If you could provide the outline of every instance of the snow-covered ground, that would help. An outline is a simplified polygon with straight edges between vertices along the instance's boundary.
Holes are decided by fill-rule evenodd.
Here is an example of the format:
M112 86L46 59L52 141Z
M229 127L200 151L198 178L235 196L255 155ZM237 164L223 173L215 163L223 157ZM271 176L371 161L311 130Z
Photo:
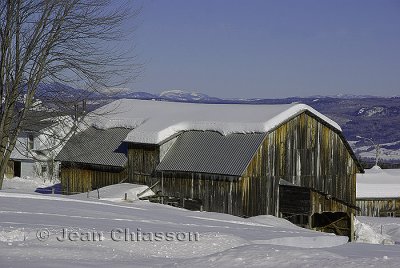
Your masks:
M224 214L191 211L138 200L125 201L117 197L128 189L132 189L132 185L127 184L108 187L102 192L105 199L85 198L84 194L77 196L44 195L16 192L10 190L0 191L0 267L188 267L301 267L305 266L331 267L335 266L352 267L397 267L400 260L400 245L377 245L358 243L347 243L347 238L300 228L285 220L270 216L259 216L246 219ZM199 239L179 241L178 236L170 241L151 239L151 234L193 234ZM112 235L116 233L124 238L125 231L143 237L135 240L113 239ZM65 229L71 234L68 241L59 241ZM94 234L102 234L102 241L96 240Z
M3 181L3 186L2 191L15 192L29 193L33 192L38 188L44 188L49 187L55 184L55 183L51 181L44 178L36 177L27 177L23 178L17 177L16 177L9 179L5 178Z
M88 193L76 194L72 198L76 199L80 199L87 200L88 198L93 199L99 199L107 201L120 202L124 201L131 202L140 198L138 197L144 197L151 196L155 194L152 190L150 190L148 186L142 185L137 185L126 183L120 183L122 184L117 184L104 187L98 190L100 191L94 190ZM126 201L125 199L125 193L126 195Z

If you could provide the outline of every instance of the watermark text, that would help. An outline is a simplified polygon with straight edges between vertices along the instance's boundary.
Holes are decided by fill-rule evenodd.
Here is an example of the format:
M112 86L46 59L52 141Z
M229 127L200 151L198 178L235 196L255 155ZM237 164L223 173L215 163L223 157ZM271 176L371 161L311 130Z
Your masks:
M140 228L134 229L132 230L128 228L117 228L113 229L109 232L90 230L89 231L79 230L78 231L66 228L63 228L60 233L55 234L51 234L49 230L45 228L36 231L36 236L39 241L46 241L55 237L56 241L62 242L66 241L77 242L95 242L107 240L111 240L117 242L156 242L167 241L165 242L179 241L194 242L199 241L199 232L148 232L144 231Z

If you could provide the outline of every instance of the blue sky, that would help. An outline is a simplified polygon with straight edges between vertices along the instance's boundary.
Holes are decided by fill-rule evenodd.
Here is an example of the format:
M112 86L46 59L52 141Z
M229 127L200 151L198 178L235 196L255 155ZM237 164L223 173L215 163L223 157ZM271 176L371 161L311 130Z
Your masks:
M213 96L231 98L273 98L295 96L347 94L365 94L389 96L400 95L400 1L378 0L373 1L365 0L290 0L265 1L251 0L197 0L142 0L143 10L136 23L138 27L132 40L136 45L135 52L145 64L145 69L141 78L126 86L135 91L143 91L158 93L165 90L178 89L201 92Z

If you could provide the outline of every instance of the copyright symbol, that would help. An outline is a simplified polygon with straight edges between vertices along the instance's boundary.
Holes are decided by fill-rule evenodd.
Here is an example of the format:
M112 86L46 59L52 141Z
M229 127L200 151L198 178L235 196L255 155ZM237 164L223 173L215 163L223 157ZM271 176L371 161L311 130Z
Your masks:
M49 230L45 228L43 229L41 229L37 231L36 236L38 240L44 242L42 241L46 241L49 238L50 234Z

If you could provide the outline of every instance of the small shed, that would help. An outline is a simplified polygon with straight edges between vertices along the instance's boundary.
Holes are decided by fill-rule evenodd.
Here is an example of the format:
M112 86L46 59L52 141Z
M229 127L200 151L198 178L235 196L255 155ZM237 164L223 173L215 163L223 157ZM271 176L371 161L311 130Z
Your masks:
M400 217L400 169L382 169L378 166L374 166L373 168L366 170L364 174L357 174L357 205L360 209L357 214L361 216L382 217Z
M127 172L126 168L127 160L127 144L121 142L131 129L121 128L98 129L90 127L84 131L71 137L55 159L61 162L60 174L62 187L64 193L68 194L88 191L109 185L119 183L127 179Z

